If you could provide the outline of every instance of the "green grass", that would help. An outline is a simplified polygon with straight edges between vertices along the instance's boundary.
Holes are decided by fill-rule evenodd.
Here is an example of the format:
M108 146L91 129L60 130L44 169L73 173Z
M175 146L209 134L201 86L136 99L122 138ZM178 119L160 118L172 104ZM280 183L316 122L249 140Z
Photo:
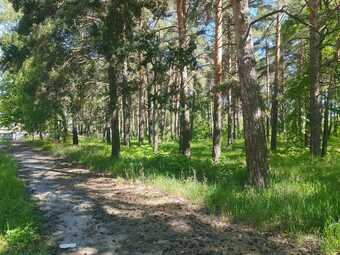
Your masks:
M122 147L122 158L118 161L110 158L110 147L94 139L83 139L79 147L57 144L46 141L39 144L43 148L81 163L96 171L107 171L119 176L131 179L139 179L172 193L180 195L196 203L204 205L212 212L229 216L236 221L240 221L254 226L261 230L286 232L297 234L314 234L318 236L324 235L324 250L331 254L331 249L337 249L340 239L335 233L331 239L333 230L326 230L339 221L340 213L340 140L333 138L330 142L329 154L323 159L311 159L308 150L294 147L290 144L280 144L279 150L270 156L271 174L271 184L269 188L264 190L257 190L246 185L246 175L244 159L244 150L241 140L229 148L224 149L221 164L213 165L210 159L210 152L211 144L206 140L197 141L193 143L193 158L189 160L179 155L177 144L171 142L162 144L160 151L156 156L152 152L152 148L148 145L139 146L134 142L130 148Z
M26 196L23 183L17 179L16 174L17 167L13 159L8 156L5 152L0 152L0 254L3 255L31 255L48 254L39 233L39 218L33 208L31 202Z

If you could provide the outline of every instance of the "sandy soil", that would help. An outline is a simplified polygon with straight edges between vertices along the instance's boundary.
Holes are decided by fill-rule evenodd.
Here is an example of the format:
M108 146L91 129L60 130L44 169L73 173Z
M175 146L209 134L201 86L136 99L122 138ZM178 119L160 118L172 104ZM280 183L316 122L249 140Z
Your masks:
M20 166L19 176L25 181L28 190L40 209L45 219L43 231L47 241L51 243L53 254L62 255L158 255L165 254L220 255L224 254L239 255L277 254L282 255L305 254L319 254L311 243L302 248L278 234L259 233L249 228L207 215L204 210L191 206L189 202L164 193L140 183L133 183L128 181L95 175L86 169L75 166L62 159L50 155L39 150L26 147L20 143L13 145L13 154ZM60 249L58 245L74 243L78 246L73 249Z

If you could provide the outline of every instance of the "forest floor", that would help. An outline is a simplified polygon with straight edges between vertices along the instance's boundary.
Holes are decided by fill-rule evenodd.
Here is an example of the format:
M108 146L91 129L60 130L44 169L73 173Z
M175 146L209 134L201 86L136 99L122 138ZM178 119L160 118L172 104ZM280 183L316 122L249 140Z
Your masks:
M43 232L47 240L54 249L50 254L97 255L127 254L136 255L148 254L152 255L163 254L205 254L209 255L220 254L276 254L280 255L307 254L320 254L313 242L302 245L298 245L284 235L256 231L250 227L230 222L227 218L209 216L201 207L195 206L185 199L165 193L141 182L112 177L92 172L83 167L70 163L64 159L38 149L34 149L22 143L13 144L12 152L19 165L19 177L24 180L27 188L42 213L44 219ZM74 243L78 246L73 249L63 250L57 247L61 244L70 244Z

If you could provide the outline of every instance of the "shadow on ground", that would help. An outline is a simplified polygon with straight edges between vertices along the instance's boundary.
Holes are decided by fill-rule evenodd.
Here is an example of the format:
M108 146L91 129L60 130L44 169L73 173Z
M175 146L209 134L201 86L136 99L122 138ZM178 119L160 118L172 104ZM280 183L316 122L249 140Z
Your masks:
M87 170L75 167L61 159L53 157L17 144L14 148L13 153L20 165L20 174L45 217L44 231L55 247L61 243L77 243L78 249L71 251L63 251L56 248L55 254L89 255L93 254L110 255L117 254L121 255L128 254L134 255L151 254L204 254L208 255L221 254L276 254L280 255L297 254L318 254L297 247L282 237L261 234L241 225L232 224L217 218L212 219L203 210L192 207L189 203L182 199L170 196L139 183L133 183L117 179L95 176Z

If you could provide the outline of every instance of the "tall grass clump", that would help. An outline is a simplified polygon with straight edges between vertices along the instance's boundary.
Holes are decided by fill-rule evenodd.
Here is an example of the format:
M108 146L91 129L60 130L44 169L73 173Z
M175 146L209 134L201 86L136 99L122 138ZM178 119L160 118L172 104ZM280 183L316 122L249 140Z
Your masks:
M17 255L33 255L46 254L39 233L39 220L29 200L25 194L24 186L22 182L17 179L16 174L17 167L13 159L9 157L6 153L0 151L0 254Z
M340 250L340 222L329 221L326 225L323 232L322 249L325 254L330 255L335 255L339 254Z

